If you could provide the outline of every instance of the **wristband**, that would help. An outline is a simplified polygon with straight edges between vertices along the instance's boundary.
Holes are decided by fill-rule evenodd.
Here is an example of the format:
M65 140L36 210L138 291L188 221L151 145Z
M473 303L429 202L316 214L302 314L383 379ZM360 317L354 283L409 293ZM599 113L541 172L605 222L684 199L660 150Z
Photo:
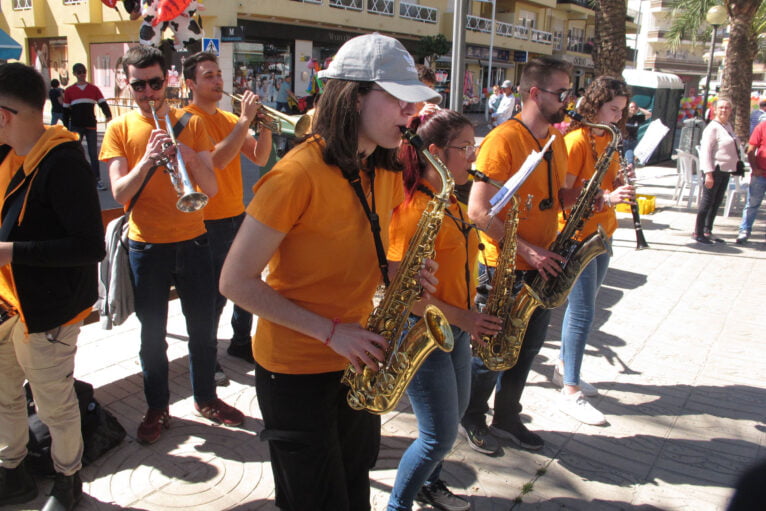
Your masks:
M604 196L605 197L605 201L607 205L607 206L611 208L613 206L611 201L610 194L609 192L606 192Z
M338 318L333 318L332 321L332 325L331 330L327 338L325 340L323 345L328 346L335 332L336 328L336 326L340 323L340 319Z

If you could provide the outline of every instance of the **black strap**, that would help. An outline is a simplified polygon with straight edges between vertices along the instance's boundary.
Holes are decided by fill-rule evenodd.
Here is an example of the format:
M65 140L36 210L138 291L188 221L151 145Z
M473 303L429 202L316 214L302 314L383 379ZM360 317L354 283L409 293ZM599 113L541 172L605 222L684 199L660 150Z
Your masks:
M738 157L738 161L742 161L741 155L740 152L740 148L738 139L733 133L729 131L728 127L719 121L716 120L715 122L718 122L732 139L734 141L737 152Z
M141 186L131 200L128 208L124 214L127 218L130 214L146 185L153 175L159 166L155 166L151 167ZM173 127L174 138L177 138L188 124L193 114L189 112L185 112L181 118L176 123Z
M541 200L538 207L542 210L546 210L553 207L552 167L552 161L553 151L550 147L543 156L547 164L548 190L548 198ZM542 151L542 146L535 135L532 132L526 124L517 117L513 117L511 120L515 121L525 128L537 145L539 150ZM563 202L560 207L563 211Z
M385 286L389 286L390 282L388 275L388 261L384 250L380 233L381 229L379 219L375 205L374 180L375 176L374 169L369 173L371 190L371 208L366 199L362 188L360 175L358 171L355 175L344 175L354 190L360 202L369 221L375 244L379 266Z

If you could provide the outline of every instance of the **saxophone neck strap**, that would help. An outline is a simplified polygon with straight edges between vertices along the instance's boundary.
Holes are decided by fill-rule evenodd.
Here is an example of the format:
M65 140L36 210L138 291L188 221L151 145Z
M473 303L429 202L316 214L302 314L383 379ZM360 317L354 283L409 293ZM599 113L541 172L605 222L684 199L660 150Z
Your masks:
M349 182L356 194L368 219L374 240L380 270L384 284L388 287L390 283L388 272L389 267L382 241L380 233L381 229L379 216L377 213L375 202L375 189L374 184L375 172L373 170L369 172L371 195L371 206L367 201L361 183L361 179L359 171L351 175L344 173L343 174Z
M543 157L546 162L547 168L547 175L548 197L540 201L539 206L541 210L546 210L552 208L554 203L553 194L553 186L552 182L553 178L552 173L552 163L553 151L551 147L544 153ZM517 116L510 120L515 121L525 128L541 152L543 148L538 139L526 124ZM563 210L563 203L561 203L561 209ZM560 196L559 199L561 201Z

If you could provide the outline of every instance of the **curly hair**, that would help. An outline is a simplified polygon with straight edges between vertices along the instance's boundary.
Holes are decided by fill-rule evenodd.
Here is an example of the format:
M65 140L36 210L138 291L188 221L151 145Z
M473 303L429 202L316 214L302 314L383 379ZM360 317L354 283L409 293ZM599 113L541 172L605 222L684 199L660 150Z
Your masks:
M597 115L600 108L606 103L618 97L625 97L629 99L632 95L629 87L623 79L605 75L598 77L592 81L585 91L577 110L587 121L592 123L596 122ZM574 119L569 126L568 132L582 127L582 123ZM629 102L626 101L626 105L623 112L620 124L624 126L624 121L627 115Z
M450 110L442 109L426 116L413 116L407 125L408 129L416 131L423 143L424 148L433 144L442 149L449 146L466 126L473 126L472 122L460 113ZM404 187L407 200L411 198L417 188L417 184L423 176L429 164L424 156L409 143L404 143L400 145L398 156L404 167L403 174Z

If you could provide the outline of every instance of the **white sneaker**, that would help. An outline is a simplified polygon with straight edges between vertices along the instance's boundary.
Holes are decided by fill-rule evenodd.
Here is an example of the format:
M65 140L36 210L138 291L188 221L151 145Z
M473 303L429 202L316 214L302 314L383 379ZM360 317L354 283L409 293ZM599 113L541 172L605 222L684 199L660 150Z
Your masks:
M580 379L579 387L584 396L589 397L596 397L599 393L597 388L582 379ZM564 386L563 381L563 376L559 370L557 364L554 369L553 378L552 380L555 385L561 388Z
M606 425L605 416L590 404L581 391L571 394L566 394L562 388L559 410L564 413L583 423L596 426Z

